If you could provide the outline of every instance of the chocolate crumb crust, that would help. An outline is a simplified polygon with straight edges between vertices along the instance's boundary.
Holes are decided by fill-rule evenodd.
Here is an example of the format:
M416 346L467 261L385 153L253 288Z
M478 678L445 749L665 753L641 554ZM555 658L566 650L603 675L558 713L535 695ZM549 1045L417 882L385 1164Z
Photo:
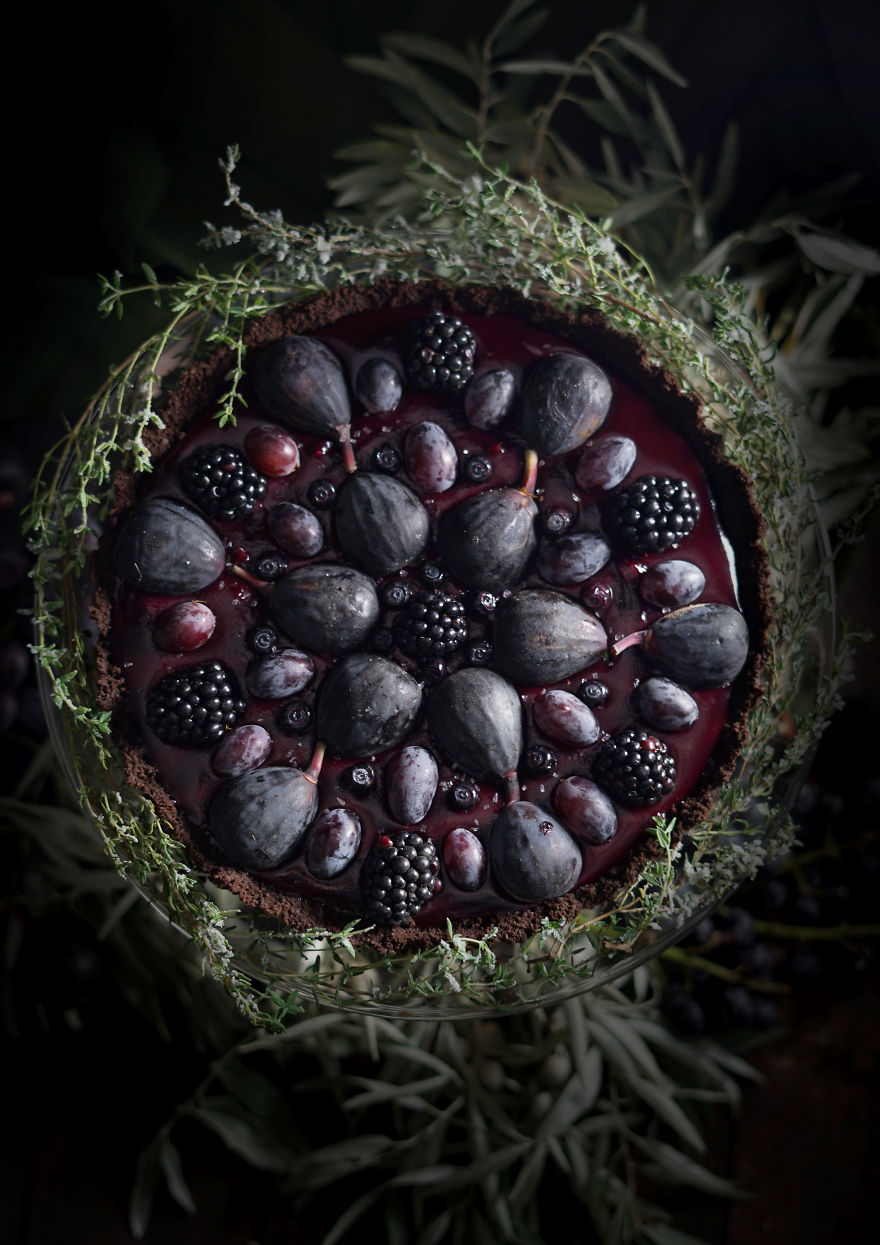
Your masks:
M749 655L731 690L726 722L695 786L669 812L675 818L674 841L711 815L716 789L733 776L747 733L747 720L761 697L771 615L766 554L762 542L764 523L745 473L725 456L723 439L705 426L698 396L682 392L672 374L648 363L645 347L634 337L617 332L592 308L573 315L512 290L477 286L452 288L438 281L406 282L379 278L372 284L339 288L281 308L249 323L244 334L245 347L254 352L286 336L324 330L343 317L383 308L435 308L452 315L511 316L560 337L633 386L686 441L709 480L720 524L733 547L742 612L749 628ZM272 922L297 929L342 928L339 911L276 889L241 869L208 857L141 750L126 713L124 677L109 658L114 591L110 557L118 518L138 499L138 479L129 472L116 471L108 517L93 567L94 595L90 611L100 634L96 664L98 706L111 710L128 782L150 800L195 862L216 885L235 894L244 907ZM596 880L557 899L511 912L455 922L458 934L479 939L497 927L497 941L518 945L537 931L543 920L568 921L584 908L607 907L622 886L633 883L660 851L654 839L644 834L628 855ZM224 346L173 375L166 381L161 410L164 425L147 429L143 438L154 462L185 436L192 417L217 401L226 388L232 353ZM412 923L387 929L374 928L354 938L385 955L425 949L449 936L445 926L421 928Z

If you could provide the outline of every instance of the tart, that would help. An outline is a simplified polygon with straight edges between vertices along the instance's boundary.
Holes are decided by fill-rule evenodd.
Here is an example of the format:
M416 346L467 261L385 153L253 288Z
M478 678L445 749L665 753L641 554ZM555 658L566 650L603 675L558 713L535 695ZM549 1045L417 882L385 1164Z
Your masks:
M340 928L357 919L366 941L382 949L435 944L450 930L519 943L542 924L606 903L652 859L654 817L674 817L678 835L708 816L717 787L732 774L759 687L769 615L761 524L747 480L703 423L698 399L648 362L638 340L612 329L592 310L574 317L514 291L380 280L294 303L250 323L237 421L222 427L216 417L233 360L223 348L168 383L161 428L146 434L154 469L144 476L121 475L97 560L96 613L103 633L103 704L113 710L129 781L146 794L200 866L247 907L297 929Z

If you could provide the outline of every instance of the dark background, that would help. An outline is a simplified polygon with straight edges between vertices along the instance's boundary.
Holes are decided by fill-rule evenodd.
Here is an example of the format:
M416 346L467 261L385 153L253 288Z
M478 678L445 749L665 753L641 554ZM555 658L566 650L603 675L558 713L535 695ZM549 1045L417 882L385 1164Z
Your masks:
M164 0L135 9L87 6L20 11L18 31L7 40L4 79L4 252L9 320L2 341L3 404L0 446L17 448L34 467L67 415L76 416L112 364L146 335L151 309L131 310L122 322L99 319L97 272L138 275L142 260L171 278L208 258L196 245L207 221L231 223L217 160L232 141L244 152L237 178L247 200L295 219L313 219L331 204L324 180L336 171L333 149L369 134L371 123L392 118L373 82L345 66L346 55L376 52L382 31L409 29L457 41L480 36L505 5L467 0L316 3L312 0ZM724 227L750 222L775 192L800 193L855 171L862 176L833 221L867 243L880 242L880 108L877 9L863 0L680 0L649 6L648 33L690 83L686 90L664 85L663 94L689 154L715 151L731 118L742 128L742 167ZM787 1038L759 1056L771 1082L747 1097L743 1120L713 1139L713 1158L756 1192L756 1204L728 1213L683 1206L681 1226L732 1245L763 1239L771 1220L776 1243L871 1239L863 1215L878 1154L878 1007L871 991L833 1001L813 993L794 1011ZM22 1167L12 1187L12 1239L22 1245L64 1241L126 1241L125 1208L134 1156L149 1137L158 1085L172 1103L175 1083L191 1085L199 1057L183 1048L174 1062L111 996L83 1034L55 1034L14 1048L21 1120L7 1116L7 1147ZM288 1223L265 1182L253 1188L235 1160L209 1141L191 1177L201 1217L194 1223L163 1203L147 1240L243 1242L258 1232L264 1244L293 1240L310 1245L323 1220ZM597 31L630 18L631 2L554 2L534 49L570 57ZM863 623L874 563L866 558L845 598ZM580 121L568 138L585 157L595 151L595 137ZM804 1207L796 1225L773 1218L777 1198ZM849 688L853 702L877 701L875 686ZM122 1081L129 1099L122 1122L115 1092L101 1093ZM82 1152L85 1135L98 1135L101 1144ZM860 668L874 678L872 659L863 655ZM865 298L876 307L876 277ZM135 1086L126 1071L140 1068Z

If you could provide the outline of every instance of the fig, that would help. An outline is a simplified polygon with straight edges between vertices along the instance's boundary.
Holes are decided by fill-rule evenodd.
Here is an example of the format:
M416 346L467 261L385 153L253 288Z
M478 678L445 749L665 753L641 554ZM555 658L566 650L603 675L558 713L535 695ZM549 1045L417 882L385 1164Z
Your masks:
M464 667L441 682L432 692L428 700L427 719L432 736L440 749L452 765L479 779L504 780L516 770L523 743L522 710L518 694L510 684L494 672L478 667Z
M592 614L563 595L547 590L523 590L503 599L496 608L494 624L494 663L503 675L517 685L540 686L557 682L591 666L607 648L607 638L604 628Z
M612 657L638 644L655 667L672 679L697 690L723 687L730 684L744 666L748 654L749 640L747 624L741 613L733 607L719 603L701 603L685 606L660 618L649 628L632 634L615 643L611 650Z
M278 581L269 595L269 609L275 623L292 640L311 651L337 656L350 652L360 647L377 622L380 611L378 595L373 581L355 569L337 563L300 567Z
M422 694L418 683L397 664L379 655L360 652L342 659L326 676L320 690L317 703L317 732L333 753L345 757L361 757L370 755L401 743L412 728L421 708Z
M437 547L442 559L451 572L468 587L488 592L500 592L520 579L536 547L535 521L539 511L532 497L537 471L537 456L531 451L527 451L524 482L521 488L502 488L482 491L464 500L446 512L438 524Z
M594 362L584 356L567 353L554 353L545 356L533 364L527 375L522 397L522 432L527 444L544 457L563 454L579 446L597 431L608 415L612 398L612 389L607 376Z
M424 819L431 807L438 785L438 768L435 759L427 749L419 746L406 746L393 756L386 767L385 776L387 804L394 819L405 825L415 825Z
M318 745L306 772L294 767L275 766L257 770L227 782L217 791L208 808L208 825L221 850L235 863L246 869L255 870L273 869L291 855L314 818L318 804L317 780L324 754L323 745Z
M496 882L515 900L525 903L536 903L561 896L575 885L582 867L581 852L572 835L547 811L528 801L516 801L507 805L500 814L492 831L489 847L490 860Z
M173 596L198 592L216 580L224 569L226 560L223 542L201 516L188 506L172 499L159 497L142 502L129 513L117 537L114 553L115 568L120 577L141 593Z
M407 486L393 476L365 471L356 471L348 476L339 493L336 508L336 527L338 540L345 552L373 576L384 576L400 569L416 559L426 547L429 537L429 520L427 512L416 494Z
M344 373L336 356L318 339L300 335L295 335L277 341L257 355L251 373L254 390L261 407L279 421L298 431L323 436L334 435L347 442L351 410Z

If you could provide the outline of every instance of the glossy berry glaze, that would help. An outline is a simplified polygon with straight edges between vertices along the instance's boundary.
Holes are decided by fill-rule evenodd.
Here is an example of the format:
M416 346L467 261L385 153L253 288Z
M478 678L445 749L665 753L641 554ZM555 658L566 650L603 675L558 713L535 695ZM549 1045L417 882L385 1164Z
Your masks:
M257 699L246 690L246 670L256 659L245 637L259 623L272 622L266 601L273 588L236 574L234 566L251 575L262 553L280 554L285 568L340 562L351 565L334 538L334 504L313 506L315 482L329 482L338 490L348 475L339 441L291 431L299 450L299 463L289 475L268 479L263 497L244 519L208 520L227 548L227 571L195 596L217 619L212 633L196 651L169 652L165 627L158 622L181 599L147 595L117 581L112 657L126 679L129 733L188 823L188 831L209 861L225 862L206 825L206 808L225 780L215 770L216 745L178 746L162 743L146 723L146 692L170 672L217 659L235 675L247 706L237 722L262 726L272 742L262 765L307 768L317 743L314 725L297 736L279 728L279 711L291 698L314 707L324 676L338 659L313 651L314 674L302 690L280 700ZM557 591L595 612L612 644L669 612L644 599L639 588L651 568L678 558L697 564L706 578L697 600L739 607L730 548L721 530L706 473L684 437L672 429L650 401L603 363L614 393L609 415L587 444L590 448L610 436L632 438L638 453L621 486L647 474L684 479L697 496L701 511L696 526L679 544L660 553L632 556L614 550L610 561L584 583L548 584L536 568L552 530L572 518L565 534L602 530L600 489L580 488L575 479L584 446L539 463L534 497L539 509L537 553L517 587ZM353 861L335 877L323 879L309 869L308 831L280 867L250 876L271 892L322 902L305 907L314 922L352 919L362 911L359 871L376 837L412 828L390 816L386 791L388 764L402 746L418 745L431 752L439 766L439 784L428 814L414 829L436 843L442 889L413 917L417 928L443 928L447 919L467 922L527 909L496 884L491 864L454 881L444 860L464 838L450 832L469 829L487 850L493 826L506 801L502 782L478 781L446 762L442 741L430 738L423 711L401 746L367 757L326 756L318 780L319 812L342 807L354 812L361 822L362 840ZM419 493L432 521L432 538L417 563L376 581L381 604L385 585L399 581L423 591L423 563L439 564L433 541L433 524L448 508L485 489L522 485L527 454L519 429L519 398L502 424L485 431L466 420L461 397L421 392L405 384L399 407L389 414L368 415L355 397L355 376L364 361L380 356L402 371L401 348L407 324L425 315L424 306L368 310L339 320L316 333L342 363L352 402L351 442L358 470L376 470L376 452L390 447L399 453L398 479L414 487L406 470L405 431L427 420L439 424L453 442L458 460L456 483L444 493ZM638 683L656 670L638 645L611 660L607 655L551 687L577 693L585 681L598 679L609 689L604 703L591 705L602 732L597 742L585 747L566 746L543 735L534 723L532 705L543 689L519 685L525 739L517 776L520 797L554 813L553 790L566 776L587 776L604 739L626 726L645 726L632 700ZM574 834L583 860L574 890L602 877L627 857L655 815L675 810L685 796L714 773L711 758L728 713L729 687L689 690L699 708L696 723L679 732L652 730L673 755L677 771L674 788L656 803L631 809L617 804L617 831L607 842L592 844ZM162 496L188 502L180 484L179 463L198 446L223 443L245 451L249 431L274 421L260 406L247 371L236 426L219 427L212 408L198 414L181 440L143 481L139 499ZM580 350L558 337L507 315L460 314L477 338L475 375L503 366L515 375L518 396L528 367L543 355ZM492 616L467 610L468 642L446 658L418 660L387 644L396 613L383 604L377 627L363 649L382 652L413 675L427 695L437 682L467 664L472 642L492 639ZM309 558L280 552L266 518L280 502L292 502L314 513L323 530L323 547ZM477 786L478 802L468 810L454 808L452 789L461 782ZM528 760L536 747L552 750L552 769L530 774ZM351 772L356 762L367 762L373 769L373 786L360 786ZM468 591L447 572L439 590L457 597ZM468 476L484 477L484 464L471 473L468 462L488 459L491 475L475 485ZM279 636L279 648L302 646Z

